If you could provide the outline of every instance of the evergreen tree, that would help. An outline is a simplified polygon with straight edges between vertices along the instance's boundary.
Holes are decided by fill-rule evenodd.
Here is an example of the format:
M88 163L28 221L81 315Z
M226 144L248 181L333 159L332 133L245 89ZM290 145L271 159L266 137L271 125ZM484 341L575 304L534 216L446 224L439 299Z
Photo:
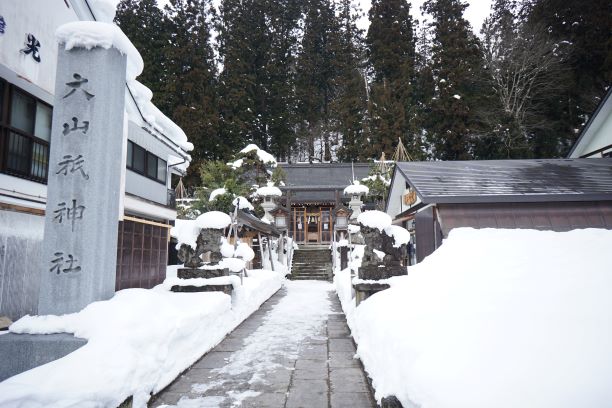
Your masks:
M171 39L168 22L162 10L158 8L156 0L122 0L118 5L115 20L117 24L128 37L139 51L144 61L144 69L142 74L138 77L138 81L148 87L153 93L152 101L166 116L171 116L172 112L166 104L167 98L164 85L168 79L167 70L168 68L166 54Z
M363 74L364 60L361 32L356 25L356 20L358 16L358 11L352 4L351 0L341 0L339 4L339 31L335 43L334 58L336 76L334 81L335 97L331 104L331 112L333 123L332 129L342 138L342 145L338 151L338 159L346 162L358 160L363 157L365 134L365 119L367 107L367 97L366 80Z
M428 136L435 158L446 160L454 160L469 159L473 157L474 136L480 132L476 108L481 102L478 98L487 94L481 87L479 80L482 76L482 58L477 41L468 22L463 18L463 12L467 6L459 0L427 0L423 6L424 11L432 16L433 39L431 65L435 86L435 93L430 102L432 120L428 128Z
M391 156L398 138L402 138L412 155L418 156L421 150L421 145L416 129L414 91L413 86L415 79L415 42L412 16L409 14L410 6L406 0L374 0L369 13L370 25L366 39L369 61L372 68L373 82L371 86L370 121L370 150L367 154L373 158L380 156L381 152Z
M315 157L315 141L319 140L323 145L320 154L320 160L331 160L331 146L330 123L331 116L330 105L335 96L334 80L336 76L334 46L338 32L338 27L333 3L329 0L308 0L305 5L304 32L297 60L296 75L297 121L300 132L306 143L306 149L310 158Z
M166 8L172 40L167 52L168 66L168 79L165 84L166 103L171 113L171 118L183 129L194 146L192 154L195 163L189 168L198 169L198 163L206 159L225 157L227 148L217 132L216 87L216 67L210 39L210 19L212 12L210 0L171 0ZM191 180L190 184L194 184L196 180Z

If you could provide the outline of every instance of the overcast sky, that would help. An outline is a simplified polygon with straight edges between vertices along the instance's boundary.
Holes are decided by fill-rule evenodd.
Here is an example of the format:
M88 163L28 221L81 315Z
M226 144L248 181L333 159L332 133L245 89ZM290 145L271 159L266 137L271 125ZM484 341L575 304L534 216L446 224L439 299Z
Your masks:
M465 16L472 26L474 32L479 33L483 20L488 16L492 0L463 0L469 5L465 12ZM359 3L365 15L360 21L359 26L364 29L367 29L369 22L367 18L367 12L369 11L371 0L353 0ZM422 23L423 17L421 14L421 7L425 0L408 0L411 4L411 14ZM168 3L168 0L157 0L159 5L162 6ZM215 5L219 4L221 0L212 0Z
M464 16L470 23L474 31L478 33L484 20L489 15L492 0L464 0L464 2L469 4L469 5L465 12ZM408 0L411 5L411 13L413 17L417 19L422 23L423 17L421 14L421 7L425 0ZM366 16L360 21L360 27L366 29L370 23L367 19L367 13L370 7L371 0L357 0Z

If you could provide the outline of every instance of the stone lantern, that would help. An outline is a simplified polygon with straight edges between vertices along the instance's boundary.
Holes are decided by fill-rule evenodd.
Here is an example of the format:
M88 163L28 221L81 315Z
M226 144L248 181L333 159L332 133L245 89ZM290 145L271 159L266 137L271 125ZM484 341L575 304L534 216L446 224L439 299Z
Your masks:
M268 182L267 186L261 187L257 189L256 194L261 197L262 197L263 201L261 205L265 213L263 219L267 220L271 224L275 222L274 216L270 212L277 206L276 201L282 194L281 190L277 187L271 182Z
M279 230L281 234L278 241L278 261L285 265L287 248L286 250L286 241L287 233L289 226L289 215L290 211L285 207L279 205L273 210L270 213L274 219L274 223L275 227Z
M287 230L289 227L289 210L282 206L276 206L270 213L274 220L274 224L279 231Z
M352 197L349 203L349 207L352 211L350 218L352 220L356 219L361 213L361 208L363 204L362 196L369 194L369 188L366 186L361 184L358 180L354 180L352 184L348 186L344 189L344 195Z
M345 239L348 231L348 227L349 219L351 212L348 208L341 204L335 207L333 213L335 221L335 230L337 235L337 240Z

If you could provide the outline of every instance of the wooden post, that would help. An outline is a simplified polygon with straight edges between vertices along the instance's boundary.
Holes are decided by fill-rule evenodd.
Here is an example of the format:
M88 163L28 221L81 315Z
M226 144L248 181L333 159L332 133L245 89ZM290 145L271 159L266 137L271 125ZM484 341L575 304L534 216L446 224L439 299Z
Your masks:
M271 265L271 266L272 271L275 271L274 266L273 257L272 259L271 243L270 236L268 235L266 235L267 241L268 253Z

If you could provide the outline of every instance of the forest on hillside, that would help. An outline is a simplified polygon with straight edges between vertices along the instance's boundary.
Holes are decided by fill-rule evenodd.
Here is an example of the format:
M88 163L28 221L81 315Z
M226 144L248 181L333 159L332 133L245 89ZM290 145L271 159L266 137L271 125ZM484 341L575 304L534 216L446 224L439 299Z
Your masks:
M191 152L196 163L211 160L225 160L250 142L286 161L362 161L392 156L400 138L412 160L438 159L442 160L563 157L612 82L612 3L608 0L494 0L490 15L476 34L463 15L467 4L459 0L427 0L422 7L429 19L419 22L410 15L411 2L404 0L374 0L368 14L369 28L364 33L355 23L361 12L351 0L221 0L217 9L211 0L172 0L162 9L155 0L121 0L115 20L141 52L146 67L139 80L153 91L153 102L183 129L196 148Z

